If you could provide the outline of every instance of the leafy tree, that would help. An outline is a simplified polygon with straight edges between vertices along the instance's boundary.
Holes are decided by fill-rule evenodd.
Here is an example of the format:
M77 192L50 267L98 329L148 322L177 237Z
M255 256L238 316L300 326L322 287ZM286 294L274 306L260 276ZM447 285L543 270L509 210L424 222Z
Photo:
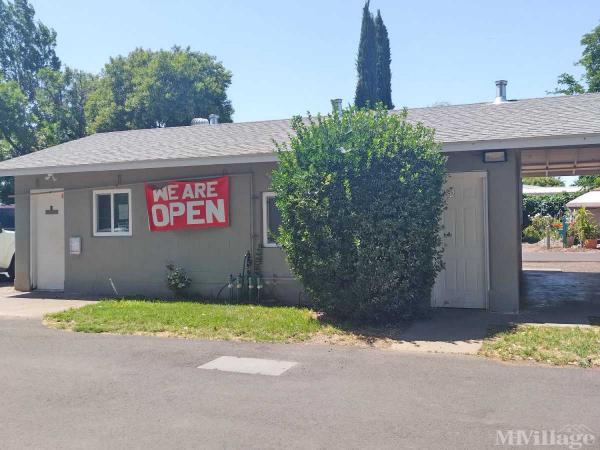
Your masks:
M376 67L377 85L376 93L377 101L381 101L389 110L394 108L391 96L391 61L390 44L387 29L383 21L380 11L378 9L375 21L377 60Z
M38 90L37 95L39 126L39 146L43 148L59 144L71 140L86 136L86 123L84 109L89 93L94 89L97 77L88 73L66 67L62 72L44 69L39 74L41 86Z
M557 94L569 95L582 94L586 92L586 91L583 85L579 82L576 79L572 74L564 73L559 76L557 81L558 87L550 93Z
M30 102L34 100L38 84L37 73L44 68L55 70L60 70L60 61L55 53L56 39L55 31L34 20L35 10L26 0L16 0L12 3L0 0L0 72L4 79L16 81Z
M584 176L579 176L578 180L575 183L575 185L580 186L586 189L594 189L600 187L600 176L594 175L586 175Z
M542 186L550 186L552 187L565 186L565 182L555 177L525 177L521 180L524 185Z
M67 68L61 72L61 63L55 52L56 40L56 32L35 19L35 10L26 0L0 1L0 158L4 159L21 155L85 135L85 119L83 113L83 106L94 78L90 75ZM4 202L11 201L8 197L11 192L13 183L11 178L1 178L0 183L0 199Z
M575 64L584 67L584 74L579 82L573 75L566 73L561 74L558 78L558 87L551 93L570 95L588 92L600 92L600 25L582 37L581 44L584 48L581 58Z
M226 93L231 81L231 74L214 57L207 54L175 47L170 51L156 51L137 49L125 57L121 56L112 59L106 64L98 82L97 88L91 93L85 109L89 132L108 131L144 128L189 125L193 117L206 117L212 113L219 114L221 122L230 122L233 109Z
M441 266L440 220L444 205L445 158L434 140L433 130L406 122L406 114L391 114L382 104L374 110L352 108L325 117L293 118L292 123L295 134L289 144L278 145L280 163L273 173L273 187L277 194L276 203L281 213L282 223L277 241L285 251L290 266L318 307L333 317L347 320L391 322L416 315L429 307L432 285Z
M358 74L358 79L355 96L355 106L360 108L370 106L372 107L376 105L377 101L377 52L376 31L375 22L369 8L369 0L367 0L363 8L363 13L359 46L357 61L356 65Z
M27 97L20 87L17 81L12 80L8 81L0 79L0 133L2 137L0 141L0 148L3 159L10 156L16 156L29 152L27 151L35 145L35 131L30 123L30 114L28 110L29 103Z
M12 3L0 0L0 88L2 121L0 125L0 147L3 158L22 155L38 148L37 135L37 111L36 94L40 85L38 74L42 69L55 70L60 69L60 62L55 53L56 35L54 31L34 20L35 9L25 0L16 0Z

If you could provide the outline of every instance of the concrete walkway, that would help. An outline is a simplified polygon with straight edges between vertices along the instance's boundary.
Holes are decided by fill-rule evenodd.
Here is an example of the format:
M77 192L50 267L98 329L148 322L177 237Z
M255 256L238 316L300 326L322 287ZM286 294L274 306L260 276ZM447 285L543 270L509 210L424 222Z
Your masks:
M490 329L501 328L516 324L540 324L562 326L589 326L591 322L598 323L600 319L600 272L558 272L542 270L528 270L523 272L521 289L522 301L520 314L498 314L480 310L454 309L435 309L430 319L417 321L400 335L400 341L391 345L393 349L410 351L473 354L477 353Z
M42 319L45 314L62 311L67 309L79 307L97 302L92 299L74 299L64 298L64 293L48 292L23 292L15 291L12 285L4 284L0 286L0 317L8 317L34 319Z
M392 344L390 348L396 350L419 352L454 353L463 354L476 354L480 348L494 315L481 310L455 309L438 309L433 311L431 318L417 321L410 325L408 329L400 335L400 340Z

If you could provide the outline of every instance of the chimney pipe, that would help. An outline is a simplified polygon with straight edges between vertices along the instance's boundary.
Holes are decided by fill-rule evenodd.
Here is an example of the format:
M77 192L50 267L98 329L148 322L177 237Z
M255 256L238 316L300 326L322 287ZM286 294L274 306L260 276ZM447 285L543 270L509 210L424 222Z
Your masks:
M209 124L214 125L220 123L218 122L219 116L216 114L210 114L209 117Z
M496 97L494 101L495 105L496 104L507 102L506 90L507 82L506 80L498 80L495 82L496 86Z
M337 113L339 115L343 114L342 113L342 100L341 98L337 98L335 99L331 99L332 111L333 113Z

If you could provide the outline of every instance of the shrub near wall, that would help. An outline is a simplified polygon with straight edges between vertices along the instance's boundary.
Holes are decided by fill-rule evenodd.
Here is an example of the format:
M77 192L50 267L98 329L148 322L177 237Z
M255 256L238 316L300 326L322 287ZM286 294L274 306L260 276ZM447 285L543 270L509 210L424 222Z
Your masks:
M290 266L318 307L330 315L341 319L374 322L389 322L411 317L429 307L431 291L436 276L441 267L440 221L444 206L445 158L440 152L432 130L420 125L412 126L405 121L405 114L392 114L382 108L372 111L350 108L341 114L303 120L297 116L292 123L296 134L289 145L278 145L280 164L273 174L273 185L283 222L278 239L286 254Z

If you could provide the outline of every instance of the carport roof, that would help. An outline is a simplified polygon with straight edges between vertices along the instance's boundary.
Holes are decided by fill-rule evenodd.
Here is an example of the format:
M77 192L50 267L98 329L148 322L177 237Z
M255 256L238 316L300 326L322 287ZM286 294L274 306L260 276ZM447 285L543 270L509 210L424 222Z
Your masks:
M149 129L100 133L65 143L0 163L0 176L111 170L142 169L147 168L276 161L273 141L287 141L291 132L290 121L286 119L268 121ZM437 139L442 142L444 152L514 148L546 148L558 146L591 145L600 144L600 94L585 94L574 96L558 96L511 101L499 104L483 103L408 109L408 120L413 123L420 122L435 129Z
M586 208L600 208L600 190L592 190L574 199L566 204L567 207L572 209L575 208L585 207Z

